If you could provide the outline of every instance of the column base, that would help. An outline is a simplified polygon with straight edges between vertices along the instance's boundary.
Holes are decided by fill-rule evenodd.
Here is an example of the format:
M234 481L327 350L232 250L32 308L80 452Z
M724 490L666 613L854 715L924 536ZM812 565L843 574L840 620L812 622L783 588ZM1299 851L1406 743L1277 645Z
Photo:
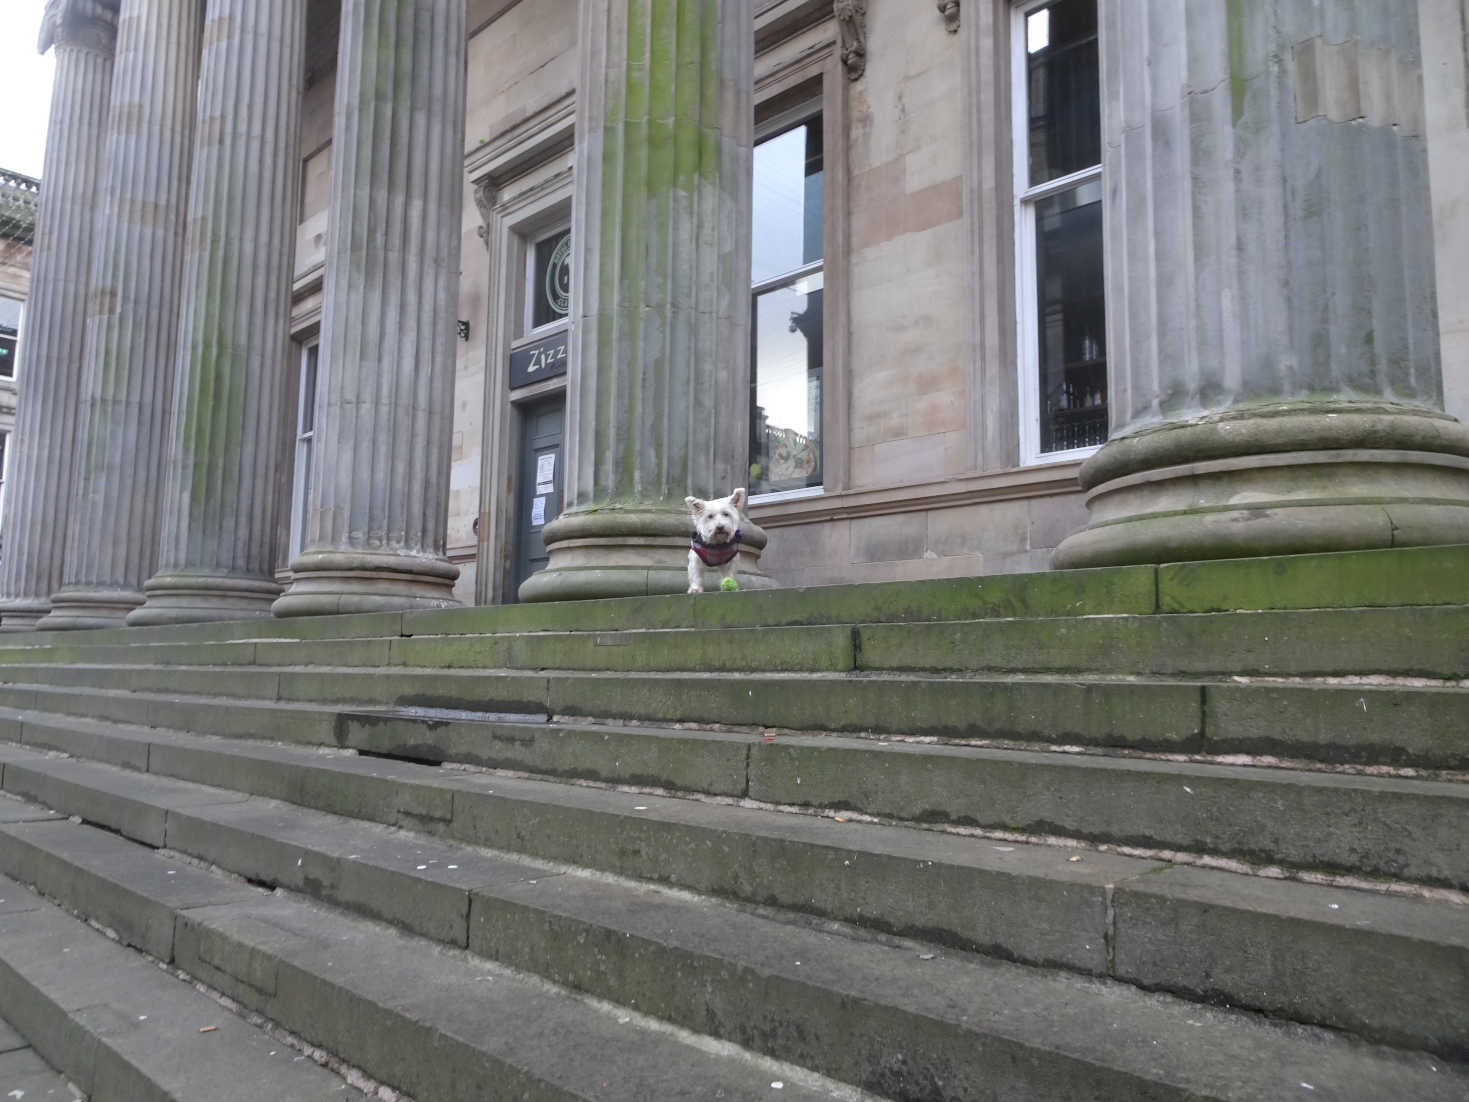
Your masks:
M0 633L26 632L36 630L39 623L51 610L51 601L44 599L34 599L19 598L0 603Z
M542 532L550 558L546 569L531 576L519 588L519 599L526 603L685 593L688 587L687 562L692 521L681 501L675 506L640 505L629 507L607 507L567 513L548 524ZM768 539L763 531L746 519L742 527L741 548L737 559L736 577L742 589L775 589L775 582L759 570L759 557ZM719 592L719 571L704 570L705 592Z
M1110 441L1081 468L1090 516L1088 527L1064 540L1052 557L1053 569L1276 555L1469 542L1469 430L1447 414L1383 403L1288 403L1231 411L1145 429Z
M126 621L129 626L147 626L270 617L274 600L282 593L282 587L269 579L216 574L178 572L157 574L144 585L146 604L128 614Z
M144 595L138 590L94 588L82 586L70 586L59 591L51 597L51 612L37 623L37 630L85 630L124 627L129 613L144 603Z
M330 550L305 552L291 564L293 579L288 589L270 607L276 617L308 616L458 607L460 602L453 597L453 584L459 574L459 568L442 559L402 554Z

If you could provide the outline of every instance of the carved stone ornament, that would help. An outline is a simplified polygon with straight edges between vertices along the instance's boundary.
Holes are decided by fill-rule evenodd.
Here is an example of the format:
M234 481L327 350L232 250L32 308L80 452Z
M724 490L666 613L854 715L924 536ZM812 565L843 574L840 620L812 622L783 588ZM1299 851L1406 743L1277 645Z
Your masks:
M839 27L842 62L850 79L855 81L865 73L866 55L866 0L834 0L833 12Z
M961 7L960 0L936 0L936 5L945 22L946 28L949 33L957 33L960 28L960 21Z
M44 54L55 45L72 45L109 52L114 49L118 16L118 0L47 0L38 37L38 52Z
M494 208L496 196L496 189L488 177L475 184L473 193L476 206L480 217L481 224L477 229L477 233L487 249L489 248L489 227Z

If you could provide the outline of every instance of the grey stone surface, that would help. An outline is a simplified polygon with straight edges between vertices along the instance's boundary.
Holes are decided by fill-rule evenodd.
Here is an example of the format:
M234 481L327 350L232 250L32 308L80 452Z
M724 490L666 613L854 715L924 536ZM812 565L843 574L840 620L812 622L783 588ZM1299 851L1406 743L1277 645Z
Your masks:
M122 0L96 241L91 273L72 507L69 513L62 584L42 627L79 628L118 625L143 600L142 585L156 567L163 501L164 463L188 207L187 196L194 130L201 9L196 0Z
M198 1098L221 1102L262 1098L353 1102L364 1097L335 1076L220 1006L215 1000L53 906L32 897L32 909L8 915L0 930L0 981L7 994L6 1012L42 1056L84 1089L95 1102L157 1102ZM12 881L0 880L0 897L21 891Z
M450 948L428 953L425 943L378 926L281 898L254 904L200 909L180 916L180 965L251 1007L381 1079L420 1098L671 1099L767 1099L779 1070L744 1054L712 1050L667 1031L644 1028L620 1015ZM784 1086L781 1097L839 1098L838 1085L805 1076Z
M1112 440L1081 468L1091 524L1057 548L1052 565L1064 567L1463 542L1469 535L1469 431L1443 413L1417 3L1364 6L1345 0L1306 5L1280 0L1243 5L1146 5L1106 0L1100 7L1108 351Z
M64 11L53 4L41 45L55 45L55 60L42 193L36 223L35 255L25 319L26 335L15 431L10 439L5 506L5 553L0 565L0 630L29 630L50 610L50 595L61 587L64 544L72 495L88 292L116 31L116 13L105 6L69 4Z
M3 780L6 791L71 815L82 815L85 819L149 846L160 847L164 844L166 814L170 807L244 800L244 794L182 785L163 776L140 775L120 772L108 767L66 759L45 759L6 763Z
M333 162L311 488L303 553L292 562L292 585L273 607L278 616L453 606L452 585L459 572L445 557L454 389L455 333L462 209L466 46L465 5L457 0L349 0L342 9L332 148L353 151Z
M1292 1020L1325 1023L1404 1046L1428 1048L1460 1062L1469 1054L1469 925L1461 912L1421 899L1405 899L1177 867L1119 885L1113 896L1117 927L1115 954L1117 976L1142 984L1182 992L1196 998L1242 1002Z
M68 906L115 932L123 942L166 962L172 959L175 910L247 899L259 895L258 890L208 874L184 862L164 858L117 835L87 826L66 821L22 824L0 827L0 874L30 885L48 898L63 900Z
M549 556L548 568L522 585L521 599L541 601L683 591L690 521L684 497L718 498L745 484L746 423L742 412L748 408L750 246L754 25L752 0L727 0L723 3L594 0L581 6L572 239L573 245L571 369L566 422L566 509L543 532ZM762 534L748 523L739 568L756 582Z
M34 1102L76 1102L76 1095L65 1078L53 1069L30 1048L22 1048L18 1050L0 1052L0 1094L13 1099L30 1099ZM7 1028L0 1022L0 1032Z
M291 267L298 211L299 140L306 6L303 0L209 0L206 10L188 211L190 230L185 252L163 516L158 572L145 583L146 604L128 615L130 625L267 616L280 590L274 579L277 549L276 498L285 356L283 335L289 327Z

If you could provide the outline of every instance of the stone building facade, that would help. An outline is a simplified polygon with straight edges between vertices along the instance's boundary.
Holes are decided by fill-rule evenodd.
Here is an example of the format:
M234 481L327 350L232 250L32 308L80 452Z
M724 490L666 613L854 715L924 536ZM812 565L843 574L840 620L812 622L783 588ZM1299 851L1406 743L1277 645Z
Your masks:
M36 276L43 320L23 367L48 381L25 392L6 528L27 533L0 566L0 626L68 627L631 593L679 588L687 539L682 497L751 488L742 565L750 584L804 585L1009 572L1075 565L1468 540L1469 386L1469 98L1469 0L1395 5L1052 0L119 0L52 0L41 42L59 55Z
M3 516L4 487L17 404L17 366L27 300L29 296L31 263L40 181L22 173L0 170L0 516ZM0 528L0 555L3 551L4 531Z

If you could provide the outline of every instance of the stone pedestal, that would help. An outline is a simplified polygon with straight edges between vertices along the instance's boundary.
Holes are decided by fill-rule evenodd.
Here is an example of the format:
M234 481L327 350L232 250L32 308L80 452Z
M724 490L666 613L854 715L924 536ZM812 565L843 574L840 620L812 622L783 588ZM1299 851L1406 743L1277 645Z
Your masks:
M306 0L210 0L206 10L184 276L159 571L145 584L146 604L128 615L128 624L157 624L268 615L281 588L275 583L277 470L283 425L282 399L299 176L299 128Z
M465 0L343 0L336 85L333 168L312 479L304 552L291 564L295 579L273 607L277 616L448 606L458 569L445 559L463 182L466 43Z
M143 601L142 585L156 566L163 497L164 449L169 417L196 96L201 10L198 0L122 0L112 86L96 250L91 270L74 497L68 525L62 588L52 596L52 612L38 625L44 629L116 626Z
M1058 547L1052 565L1068 567L1469 541L1469 431L1443 413L1416 5L1271 0L1229 5L1100 0L1112 439L1081 468L1091 524Z
M19 398L5 499L4 553L0 560L0 630L30 630L51 610L50 597L61 585L65 534L70 507L88 285L116 31L116 12L97 0L49 0L43 22L40 50L55 48L55 69L29 301L27 305L23 362L18 373Z
M573 324L567 418L566 512L543 529L549 567L521 584L520 598L533 601L684 591L690 521L683 498L723 496L744 483L748 430L753 23L750 0L583 0L581 11L577 147L573 207ZM764 534L746 523L742 585L768 584L756 565Z

